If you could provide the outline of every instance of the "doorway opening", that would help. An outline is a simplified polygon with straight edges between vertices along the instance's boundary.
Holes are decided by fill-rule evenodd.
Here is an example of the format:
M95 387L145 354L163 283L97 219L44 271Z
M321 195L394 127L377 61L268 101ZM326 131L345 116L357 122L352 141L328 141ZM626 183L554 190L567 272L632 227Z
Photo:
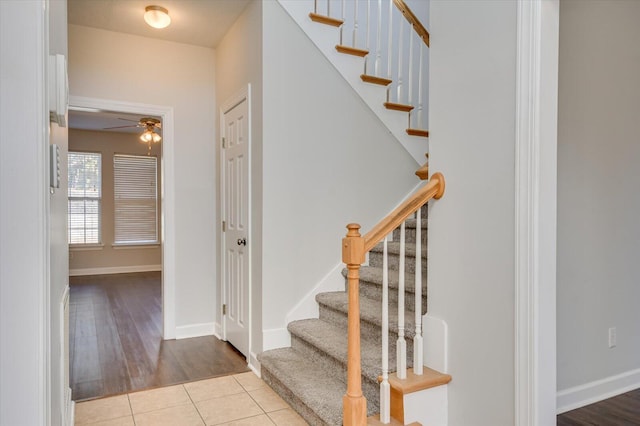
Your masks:
M164 223L163 146L167 141L163 136L163 116L132 104L129 111L106 107L97 100L82 100L70 105L68 142L68 226L70 291L69 308L69 373L73 400L83 400L152 386L157 365L152 361L160 359L161 342L167 331L164 321L170 300L164 297L163 262Z

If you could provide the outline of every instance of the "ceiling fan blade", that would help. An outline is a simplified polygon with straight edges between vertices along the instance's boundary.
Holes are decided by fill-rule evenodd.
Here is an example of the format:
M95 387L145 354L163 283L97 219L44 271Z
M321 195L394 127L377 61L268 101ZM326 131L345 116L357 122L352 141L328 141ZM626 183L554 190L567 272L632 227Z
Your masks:
M118 126L103 128L103 130L115 129L124 128L132 128L139 127L136 125L127 125L125 126Z

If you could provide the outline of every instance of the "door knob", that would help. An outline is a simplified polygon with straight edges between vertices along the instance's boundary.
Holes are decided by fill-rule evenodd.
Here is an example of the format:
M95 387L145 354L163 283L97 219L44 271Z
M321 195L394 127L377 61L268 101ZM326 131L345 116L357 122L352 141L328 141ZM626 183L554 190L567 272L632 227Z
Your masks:
M246 245L246 238L241 238L243 239L238 239L237 241L237 245L247 246Z

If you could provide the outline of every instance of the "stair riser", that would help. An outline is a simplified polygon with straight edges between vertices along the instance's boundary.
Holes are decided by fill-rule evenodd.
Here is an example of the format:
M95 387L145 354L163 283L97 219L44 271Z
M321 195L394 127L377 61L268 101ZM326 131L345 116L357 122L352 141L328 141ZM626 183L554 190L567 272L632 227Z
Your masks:
M347 315L343 313L321 304L319 306L319 318L342 327L347 330ZM381 330L380 326L361 319L360 324L361 336L375 343L378 347L382 347L382 343ZM407 362L412 365L413 357L413 340L414 330L406 330L405 332L407 347ZM389 353L391 358L396 356L395 348L398 337L397 330L390 330L389 335Z
M261 369L261 378L283 399L300 415L301 415L308 424L312 426L342 426L339 424L333 425L325 422L315 414L315 412L303 403L301 402L299 398L277 379L276 373L273 373L263 365Z
M320 369L330 376L339 380L346 384L347 370L346 364L326 354L305 340L292 335L292 348L302 354ZM379 385L377 381L363 375L362 378L362 388L364 396L367 398L367 408L370 415L379 412Z
M382 252L377 252L371 251L369 254L369 266L382 267L383 263L383 256ZM393 253L388 253L388 257L389 267L392 270L399 270L399 261L400 255ZM411 274L415 273L415 257L411 256L405 256L405 272ZM423 255L422 260L423 271L423 275L426 274L426 267L427 261L426 256Z
M366 297L372 299L382 301L382 286L376 283L372 283L360 280L360 297ZM415 300L414 293L405 291L405 307L409 307L413 308L415 305ZM392 304L397 304L398 300L398 290L393 288L389 289L389 299ZM422 309L422 313L426 315L427 307L426 286L423 286ZM409 285L413 285L413 283L406 283Z

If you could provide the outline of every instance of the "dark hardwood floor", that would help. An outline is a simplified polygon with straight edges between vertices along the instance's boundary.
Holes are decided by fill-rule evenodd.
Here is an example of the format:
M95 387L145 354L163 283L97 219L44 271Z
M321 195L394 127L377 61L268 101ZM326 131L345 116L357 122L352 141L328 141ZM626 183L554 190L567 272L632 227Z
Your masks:
M77 401L237 373L249 371L244 357L229 344L211 336L187 339L162 341L161 285L159 272L76 277L70 277L70 378L73 400Z
M594 404L593 404L574 410L562 414L557 417L557 426L636 426L640 425L640 388L626 393Z

